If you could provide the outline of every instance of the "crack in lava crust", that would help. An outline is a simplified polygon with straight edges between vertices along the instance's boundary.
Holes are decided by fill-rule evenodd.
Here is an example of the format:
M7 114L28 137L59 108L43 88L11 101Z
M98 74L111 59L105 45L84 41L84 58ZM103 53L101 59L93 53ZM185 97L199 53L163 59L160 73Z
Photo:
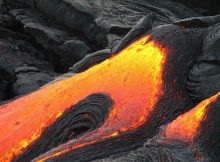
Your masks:
M0 138L0 161L9 162L15 157L19 155L39 138L45 129L57 120L64 112L84 98L94 93L105 93L112 97L114 104L112 109L108 117L102 126L96 130L89 133L76 140L71 141L62 151L57 150L53 150L50 155L43 155L35 161L44 161L50 158L70 151L77 148L85 146L100 140L117 136L122 133L139 127L144 124L150 114L153 110L158 98L163 94L162 89L162 80L163 66L166 60L166 49L161 47L154 41L149 41L149 36L144 36L120 52L116 54L111 58L91 68L84 72L45 87L29 95L20 98L10 103L0 107L0 127L1 131Z

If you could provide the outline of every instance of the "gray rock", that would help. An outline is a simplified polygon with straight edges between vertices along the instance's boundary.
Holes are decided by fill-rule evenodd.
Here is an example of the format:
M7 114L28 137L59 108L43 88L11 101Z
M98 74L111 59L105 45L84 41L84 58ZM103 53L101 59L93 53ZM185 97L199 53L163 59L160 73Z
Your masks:
M55 73L46 71L40 71L34 67L24 67L20 68L17 68L16 71L17 80L13 86L13 94L16 96L24 95L25 94L33 91L38 89L42 86L51 81L52 81L52 79L55 75Z
M117 0L107 1L93 0L95 1L87 0L57 0L55 4L52 0L7 0L7 3L12 4L18 5L25 4L32 7L37 9L48 16L54 19L71 29L77 30L85 34L88 39L95 42L102 47L106 47L107 43L107 34L126 34L138 21L140 19L149 14L154 13L158 16L158 21L155 21L155 25L171 22L178 19L185 18L198 15L190 9L179 3L173 2L168 0L164 1L158 0Z
M9 37L19 38L17 37L24 39L28 39L28 36L24 34L23 34L19 31L23 28L21 28L21 24L18 23L20 22L18 22L12 17L4 13L3 15L0 11L0 38ZM16 29L16 32L12 31Z
M204 14L204 16L211 15L220 14L220 9L219 11L220 5L219 0L211 0L213 1L205 0L192 0L188 1L184 0L173 0L176 1L185 5L191 8L192 8L200 13Z
M37 41L38 42L47 49L51 49L56 46L60 45L64 40L65 36L66 38L66 33L60 30L56 29L41 25L42 24L36 23L35 23L30 20L29 22L27 21L23 21L24 25L24 30L33 36ZM23 20L25 20L24 18Z
M10 99L14 97L13 90L13 85L17 80L16 71L15 69L20 67L26 64L31 64L35 66L40 68L42 70L44 69L53 70L53 69L52 65L40 59L45 57L38 51L33 48L30 44L26 42L29 38L27 35L20 33L19 29L20 29L18 24L16 20L12 18L12 17L5 14L0 14L0 57L0 99L1 103L6 100ZM12 31L13 29L17 29L17 31ZM25 86L26 89L29 86ZM19 39L23 39L24 40L19 40Z
M196 100L202 100L209 97L218 92L219 92L220 88L220 81L219 83L220 77L220 19L219 21L218 19L219 23L208 28L208 31L203 43L203 55L199 56L198 60L194 65L191 70L188 76L188 81L187 79L186 87L191 97Z
M109 49L103 49L105 50L98 51L94 53L86 55L84 58L75 64L70 68L69 67L69 72L74 73L79 73L84 71L97 64L98 64L112 56L111 50Z
M0 103L1 101L1 100L5 100L11 97L10 95L11 95L10 93L12 86L16 80L16 76L14 72L11 68L6 65L1 65L0 63Z
M69 67L73 65L74 63L75 62L83 58L86 54L90 52L90 47L83 42L84 41L78 40L70 40L66 41L59 47L63 54L61 58L60 59L61 64L65 66L65 67Z
M116 53L120 51L126 47L128 45L137 39L142 35L152 29L152 27L155 20L156 22L156 15L154 14L150 14L146 16L139 20L135 26L134 24L134 26L116 46L114 46L113 53Z
M30 92L36 89L50 81L57 74L53 72L54 68L52 64L44 60L45 56L31 45L23 40L17 40L9 36L1 39L0 40L0 85L1 89L0 94L0 100L4 100L9 99L18 95L21 95L25 93Z
M0 27L5 28L10 28L10 27L18 25L16 21L15 22L15 18L14 20L13 18L9 16L4 14L0 14Z
M111 50L109 49L104 49L90 54L88 54L78 62L71 67L70 67L68 72L62 75L60 75L54 78L52 82L51 82L47 84L51 84L55 82L66 78L71 77L78 73L80 73L84 71L97 64L98 64L112 56Z
M107 37L108 43L107 48L112 49L114 49L120 42L122 38L121 36L114 34L108 34Z
M16 67L21 67L25 65L29 65L34 66L41 70L45 70L52 71L54 70L54 67L48 62L44 60L45 58L45 56L37 50L33 48L30 44L22 40L17 40L10 38L6 38L8 39L0 39L0 49L1 55L0 60L0 64L6 64L13 69L18 68Z
M47 53L47 57L48 57L50 62L57 66L61 69L66 69L71 66L78 61L88 53L92 50L91 49L85 41L80 38L76 35L73 34L66 29L61 27L58 25L52 23L48 23L45 19L44 21L44 16L39 13L35 11L26 10L20 9L15 9L10 12L14 17L24 25L24 28L25 32L29 33L36 41L38 43L45 49L52 52Z
M175 25L179 25L184 27L193 28L193 27L195 28L199 28L206 27L214 25L219 22L220 22L220 15L215 15L217 16L213 16L197 17L192 17L184 19L174 22Z

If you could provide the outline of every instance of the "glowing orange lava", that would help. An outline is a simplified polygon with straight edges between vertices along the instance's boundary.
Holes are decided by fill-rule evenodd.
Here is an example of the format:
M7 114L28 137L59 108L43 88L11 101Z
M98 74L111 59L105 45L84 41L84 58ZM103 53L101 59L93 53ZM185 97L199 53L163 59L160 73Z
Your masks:
M188 112L180 116L175 120L169 124L168 125L165 130L165 137L170 138L180 139L186 141L192 141L194 138L196 134L197 129L199 128L201 123L205 118L207 109L208 109L208 105L209 105L213 102L220 96L220 92L214 96L210 98L205 100L199 104L194 108Z
M23 150L29 146L40 137L44 129L56 121L59 116L70 107L86 97L94 93L105 93L111 96L114 101L114 105L113 109L103 125L92 133L91 131L89 138L85 136L78 140L83 142L76 142L75 146L72 149L89 144L101 139L117 136L121 133L138 127L143 124L146 118L147 118L158 98L162 93L161 89L162 85L162 68L165 61L165 57L166 51L158 46L155 42L148 42L149 36L145 36L132 44L122 51L112 57L82 73L73 76L45 87L29 95L20 98L10 103L0 107L0 161L4 162L8 162L15 156L21 154ZM54 157L60 153L55 153ZM85 138L87 142L84 141Z

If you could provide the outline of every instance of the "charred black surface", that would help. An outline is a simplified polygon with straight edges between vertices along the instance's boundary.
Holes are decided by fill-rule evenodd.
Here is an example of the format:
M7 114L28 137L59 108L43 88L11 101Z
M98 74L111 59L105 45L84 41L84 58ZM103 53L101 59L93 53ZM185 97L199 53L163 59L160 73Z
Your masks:
M202 152L206 154L210 157L212 162L219 162L220 160L220 118L219 119L220 113L220 98L219 96L215 103L210 104L208 109L206 118L205 119L201 124L201 126L198 132L195 140L198 144L199 145Z
M113 102L110 97L104 94L92 94L72 107L68 110L52 125L46 129L38 140L31 146L21 155L13 160L15 162L19 162L30 161L41 154L61 144L65 143L78 137L86 133L95 129L101 125L104 121L108 114L112 106Z
M100 159L92 161L93 162L164 162L162 161L169 162L196 162L195 158L194 158L196 154L196 150L190 147L190 144L187 143L179 140L165 139L158 139L158 135L157 137L149 140L144 145L137 149L126 152L124 152L119 155L113 155L110 157L102 159Z
M105 60L111 57L112 55L111 51L110 49L106 49L104 50L98 51L94 53L90 54L89 54L83 58L83 59L78 62L72 67L68 70L71 72L75 73L79 73L84 71L95 65L100 63Z
M143 18L130 30L117 46L113 51L114 55L115 54L127 47L127 46L133 42L137 39L142 35L152 29L152 22L156 19L156 15L152 14L148 15Z
M186 88L190 97L196 101L200 101L211 96L216 93L220 90L220 81L219 83L220 75L220 24L218 23L208 28L207 29L203 43L202 51L202 55L198 57L198 58L189 73L188 78L186 84Z
M11 92L13 83L16 81L16 77L14 75L14 71L10 68L7 66L0 66L0 101L3 100L8 99L12 97Z
M203 28L208 27L214 25L219 22L220 22L220 15L215 15L217 16L211 16L199 17L195 17L183 19L175 22L173 24L181 26L187 28Z
M219 14L219 10L220 4L219 0L211 0L213 1L205 0L192 0L188 1L184 0L172 0L174 1L182 3L189 7L194 9L195 10L200 11L201 9L201 13L206 14L204 15L208 15Z
M117 154L121 155L120 154L126 151L136 149L141 146L143 145L144 141L145 141L150 138L151 138L158 133L158 129L156 128L151 129L149 128L147 133L146 134L146 129L141 128L134 131L127 132L119 136L114 138L101 140L96 142L93 144L77 149L74 150L60 156L59 156L46 160L46 162L73 162L71 161L78 162L86 162L101 158L105 158L111 155Z

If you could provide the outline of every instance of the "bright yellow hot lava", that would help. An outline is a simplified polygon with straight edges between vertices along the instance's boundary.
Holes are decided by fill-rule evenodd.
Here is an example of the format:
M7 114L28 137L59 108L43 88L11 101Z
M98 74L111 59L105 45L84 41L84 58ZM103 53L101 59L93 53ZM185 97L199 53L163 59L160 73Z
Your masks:
M197 129L200 127L201 123L205 118L207 109L208 109L208 105L215 101L219 96L220 98L220 91L219 93L212 97L208 99L207 99L200 103L194 108L188 112L180 116L175 120L169 124L168 125L165 130L165 137L169 138L180 139L186 141L192 141L196 135Z
M90 137L83 136L82 138L75 142L75 146L72 149L106 138L119 135L121 133L141 126L145 121L152 110L154 105L157 101L158 97L162 94L162 78L163 66L166 56L165 57L166 52L153 41L149 42L148 40L149 36L145 36L133 43L125 49L112 57L80 74L74 76L52 84L41 89L31 94L18 99L10 103L0 107L0 161L4 162L8 162L15 156L21 154L24 150L38 139L46 128L56 121L59 116L70 107L86 97L94 93L105 93L111 96L114 101L114 106L108 117L103 125L95 131L90 133ZM85 138L88 142L83 142ZM59 155L59 153L54 153L54 155Z

